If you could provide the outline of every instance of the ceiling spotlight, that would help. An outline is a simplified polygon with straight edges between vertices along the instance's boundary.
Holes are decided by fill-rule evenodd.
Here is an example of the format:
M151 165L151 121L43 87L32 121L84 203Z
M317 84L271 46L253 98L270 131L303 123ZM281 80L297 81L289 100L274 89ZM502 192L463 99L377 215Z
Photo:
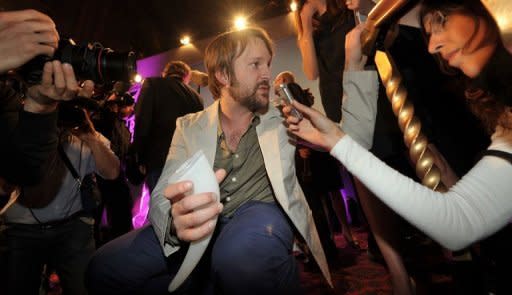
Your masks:
M188 36L184 36L180 39L180 43L183 45L189 45L191 41L190 37Z
M298 2L292 1L290 4L290 10L293 12L297 11L298 6L297 3Z
M247 27L247 22L246 18L242 16L237 16L239 17L236 17L234 22L234 26L236 30L241 30Z
M139 83L142 81L142 76L140 74L136 74L134 77L134 82Z

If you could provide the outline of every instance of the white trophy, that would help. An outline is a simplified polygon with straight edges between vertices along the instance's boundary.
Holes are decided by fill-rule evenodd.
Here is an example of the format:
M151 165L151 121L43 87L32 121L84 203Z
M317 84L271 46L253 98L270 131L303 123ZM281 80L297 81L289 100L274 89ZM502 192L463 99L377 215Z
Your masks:
M219 188L215 174L204 154L201 149L181 165L169 178L168 183L169 184L187 180L193 182L193 189L192 194L195 194L207 192L213 192L217 197L217 203L219 200ZM210 235L202 239L191 243L183 262L175 276L169 285L168 289L169 293L175 291L185 280L190 274L201 258L208 245L212 235Z

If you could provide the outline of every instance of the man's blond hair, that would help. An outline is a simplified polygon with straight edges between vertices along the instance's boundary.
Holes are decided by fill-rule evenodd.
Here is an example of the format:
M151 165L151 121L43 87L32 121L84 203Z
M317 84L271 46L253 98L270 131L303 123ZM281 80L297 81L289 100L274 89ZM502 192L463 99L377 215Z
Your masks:
M216 72L220 72L224 73L230 77L234 77L234 60L242 54L250 40L257 37L263 41L271 56L273 55L273 45L271 40L266 31L260 28L252 27L241 30L227 32L219 35L207 46L204 60L209 78L209 88L214 98L216 99L220 98L223 85L215 76Z

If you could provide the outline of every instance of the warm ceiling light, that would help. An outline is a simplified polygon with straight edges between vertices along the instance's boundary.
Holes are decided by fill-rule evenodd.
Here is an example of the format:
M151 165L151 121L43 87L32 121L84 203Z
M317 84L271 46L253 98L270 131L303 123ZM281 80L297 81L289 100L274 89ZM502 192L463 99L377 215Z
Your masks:
M292 1L290 5L290 9L293 13L294 12L296 11L298 7L297 2L293 1Z
M191 41L190 37L188 36L184 36L180 39L180 43L183 45L189 45Z
M239 16L235 18L234 25L235 29L240 30L245 29L247 25L247 21L245 17L241 16Z
M136 74L134 77L134 82L138 83L142 82L142 76L140 74Z

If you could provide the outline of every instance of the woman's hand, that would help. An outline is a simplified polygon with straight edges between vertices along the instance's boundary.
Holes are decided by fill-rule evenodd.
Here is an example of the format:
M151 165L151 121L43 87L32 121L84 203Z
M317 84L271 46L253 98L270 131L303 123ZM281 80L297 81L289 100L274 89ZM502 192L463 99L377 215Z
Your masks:
M293 107L303 114L303 119L300 120L291 114L291 106L286 106L282 109L286 117L286 121L288 125L288 130L295 135L313 144L321 147L328 151L330 151L345 134L341 130L338 125L319 112L311 108L305 106L293 100Z
M358 0L346 0L345 5L346 3L347 8L351 10L358 10L359 8L360 1Z
M361 34L364 29L365 24L359 24L346 35L345 42L345 71L363 71L367 60L367 56L362 54Z
M306 1L302 7L302 8L300 12L301 19L303 22L303 24L308 21L310 22L315 14L316 12L317 14L319 9L318 6L314 1Z
M312 34L313 30L313 19L314 15L319 13L319 4L314 1L309 0L305 2L300 12L299 16L301 21L303 34Z

